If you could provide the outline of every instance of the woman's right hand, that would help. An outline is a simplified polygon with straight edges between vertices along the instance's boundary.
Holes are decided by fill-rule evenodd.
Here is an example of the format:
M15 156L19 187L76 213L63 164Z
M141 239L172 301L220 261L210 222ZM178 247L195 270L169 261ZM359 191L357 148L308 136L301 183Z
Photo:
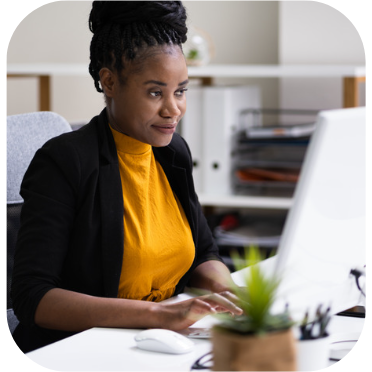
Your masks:
M204 295L180 302L168 304L169 303L159 303L163 321L162 322L161 327L177 331L179 331L187 328L202 318L210 314L223 313L227 312L232 314L232 316L242 314L243 310L236 305L237 297L232 293L228 291L225 291L220 293L213 293Z
M145 301L114 298L104 298L91 296L58 288L54 288L47 292L40 301L35 313L35 323L41 327L51 329L78 332L94 327L127 328L163 328L178 331L187 328L206 315L224 312L228 312L234 315L239 315L244 311L235 305L237 299L235 295L228 291L207 294L176 303L158 303Z

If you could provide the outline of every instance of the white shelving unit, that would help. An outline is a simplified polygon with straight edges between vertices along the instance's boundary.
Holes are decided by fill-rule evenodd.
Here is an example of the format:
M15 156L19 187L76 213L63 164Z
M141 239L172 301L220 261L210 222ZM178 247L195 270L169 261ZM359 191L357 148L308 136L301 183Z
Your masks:
M213 78L222 77L234 77L238 78L245 77L308 77L364 77L366 72L365 66L351 65L240 65L234 64L228 65L211 65L202 66L192 66L188 67L189 76L192 78L201 77L209 77ZM70 64L60 63L27 63L9 63L7 70L8 75L28 75L71 76L78 75L80 76L89 75L88 68L88 64L82 63L74 63Z
M366 66L350 65L235 65L231 64L229 65L222 65L190 66L188 69L190 78L201 78L204 84L211 84L214 78L280 78L301 77L305 78L324 77L338 77L343 79L344 107L355 107L358 100L358 83L365 82ZM8 78L26 77L38 77L40 86L39 99L40 110L44 110L48 111L50 108L50 78L53 76L88 76L88 63L63 64L53 63L41 63L34 64L12 63L7 65L7 74Z
M294 78L298 77L305 78L322 78L337 77L343 79L344 107L353 107L358 100L358 84L365 81L365 75L366 71L364 66L346 65L209 65L197 67L189 67L189 77L200 78L206 84L212 84L214 78ZM273 209L277 209L285 210L290 208L292 204L292 198L280 197L250 196L226 195L219 195L199 194L199 200L202 206L207 207L224 207L241 209L250 208L266 210Z
M242 78L256 77L254 78L267 78L274 77L278 78L291 77L302 77L306 78L323 77L365 77L365 66L345 65L205 65L207 66L189 67L188 69L190 77L209 77L214 78L221 77L225 78L229 77Z
M252 196L226 195L214 195L198 194L199 201L202 206L221 207L244 208L267 209L289 209L292 204L292 198L276 197Z

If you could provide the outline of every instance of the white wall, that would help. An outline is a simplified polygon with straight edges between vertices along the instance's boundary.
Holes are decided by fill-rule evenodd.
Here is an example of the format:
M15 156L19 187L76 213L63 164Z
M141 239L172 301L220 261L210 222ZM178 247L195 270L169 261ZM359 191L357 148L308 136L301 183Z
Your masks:
M360 37L354 26L347 17L331 6L315 1L282 1L279 7L279 62L283 64L346 64L365 65L365 57L363 45ZM342 80L337 78L309 79L282 79L280 85L280 96L281 108L328 109L342 107ZM362 83L360 98L360 104L365 103L364 88Z
M8 63L86 63L88 72L89 56L89 47L92 34L90 32L88 26L88 18L91 5L91 1L62 1L47 4L35 10L26 17L15 30L9 45L7 57ZM104 106L102 95L95 91L92 78L88 74L84 77L52 77L52 98L51 102L52 110L60 114L71 122L87 121L99 112ZM25 112L38 110L37 102L38 87L36 78L18 79L8 79L8 101L7 105L8 115Z
M187 9L190 23L207 31L214 41L216 53L213 63L253 63L274 64L278 62L278 1L186 1L184 3ZM24 19L15 31L9 45L8 54L8 63L44 63L51 62L84 63L89 64L89 47L91 36L87 22L91 5L91 1L62 1L51 3L38 8ZM84 77L53 77L52 82L52 110L57 112L71 122L86 121L103 109L103 96L95 91L92 78L88 75ZM37 79L8 79L8 115L37 110ZM276 106L278 101L277 94L278 85L276 79L252 80L232 80L222 79L217 83L260 84L266 104L271 107Z
M274 1L184 1L188 14L189 23L201 28L210 34L214 42L216 53L213 63L223 64L236 63L246 64L277 63L278 57L278 2Z

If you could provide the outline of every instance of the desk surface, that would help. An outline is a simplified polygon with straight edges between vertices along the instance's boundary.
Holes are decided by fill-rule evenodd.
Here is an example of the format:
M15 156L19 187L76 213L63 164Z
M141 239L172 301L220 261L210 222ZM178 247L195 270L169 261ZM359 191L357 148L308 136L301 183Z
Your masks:
M141 350L136 347L134 337L141 330L115 329L94 328L69 338L30 353L26 355L35 362L42 366L53 370L68 371L189 371L192 364L202 355L211 350L211 345L209 341L205 340L195 340L196 346L192 352L180 355L164 354Z
M94 328L27 354L30 359L42 366L53 370L66 371L189 371L193 363L201 356L211 350L212 346L209 340L194 339L196 346L193 352L181 355L162 354L138 349L133 337L141 330L135 329L118 329ZM364 323L364 318L355 318L335 316L330 323L331 342L336 339L343 339L349 335L357 336L361 333ZM204 319L199 326L204 326L209 319Z

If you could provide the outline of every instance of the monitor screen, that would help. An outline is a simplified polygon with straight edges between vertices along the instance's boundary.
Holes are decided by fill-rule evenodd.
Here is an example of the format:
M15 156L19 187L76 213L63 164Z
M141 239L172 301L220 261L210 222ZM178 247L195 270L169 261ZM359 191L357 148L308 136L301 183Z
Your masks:
M352 269L363 269L365 264L366 169L365 136L365 108L357 108L323 111L319 113L314 131L307 151L293 198L293 204L288 214L276 256L261 265L266 270L278 273L282 279L278 292L278 299L274 305L273 312L281 312L287 303L294 320L301 320L306 311L313 312L320 305L331 308L331 312L334 314L359 304L363 297L356 284L355 278L350 273Z

